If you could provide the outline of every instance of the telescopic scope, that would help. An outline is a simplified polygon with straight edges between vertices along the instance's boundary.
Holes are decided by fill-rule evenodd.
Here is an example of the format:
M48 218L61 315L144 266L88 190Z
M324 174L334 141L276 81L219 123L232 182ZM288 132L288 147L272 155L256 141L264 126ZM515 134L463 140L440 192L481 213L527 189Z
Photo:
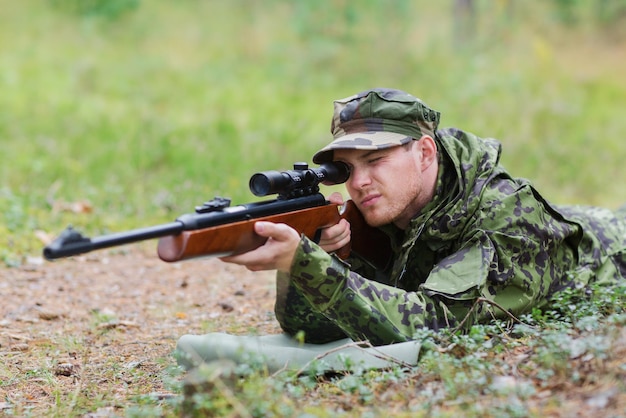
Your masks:
M292 196L305 195L316 193L319 189L319 184L322 183L326 185L339 184L347 181L350 173L347 164L340 162L334 162L322 164L317 168L309 168L307 163L301 162L296 162L294 166L293 170L279 171L267 171L256 173L250 178L249 187L252 193L256 196L264 196L272 194L278 194L282 196Z

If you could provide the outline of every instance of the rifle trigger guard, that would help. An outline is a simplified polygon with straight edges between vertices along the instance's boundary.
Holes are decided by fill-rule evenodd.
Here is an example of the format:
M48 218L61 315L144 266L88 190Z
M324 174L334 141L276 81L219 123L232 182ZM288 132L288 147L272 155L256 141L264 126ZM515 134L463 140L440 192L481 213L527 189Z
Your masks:
M340 205L338 206L339 210L339 214L342 216L345 214L348 209L348 202L346 201Z

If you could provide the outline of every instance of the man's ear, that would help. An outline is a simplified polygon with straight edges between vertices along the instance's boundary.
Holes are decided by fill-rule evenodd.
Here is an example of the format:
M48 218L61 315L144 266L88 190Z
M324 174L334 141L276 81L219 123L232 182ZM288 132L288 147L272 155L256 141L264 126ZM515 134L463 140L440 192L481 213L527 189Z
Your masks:
M433 138L429 135L423 135L418 142L418 146L421 153L421 161L420 161L422 172L429 168L432 164L437 162L437 147L435 142Z

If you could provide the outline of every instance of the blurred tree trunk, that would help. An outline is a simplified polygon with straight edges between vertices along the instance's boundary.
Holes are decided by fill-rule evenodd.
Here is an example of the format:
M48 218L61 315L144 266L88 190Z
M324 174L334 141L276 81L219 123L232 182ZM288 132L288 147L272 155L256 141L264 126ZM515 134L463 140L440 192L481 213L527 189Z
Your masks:
M453 36L455 46L461 47L476 41L480 30L479 19L479 8L475 0L453 0ZM490 11L482 11L488 15L496 16L497 24L502 25L503 28L509 25L514 15L514 0L489 0ZM482 37L486 36L484 27L482 31ZM492 21L491 26L497 26Z
M474 0L454 0L453 11L454 39L455 45L460 46L472 40L476 29L476 8Z

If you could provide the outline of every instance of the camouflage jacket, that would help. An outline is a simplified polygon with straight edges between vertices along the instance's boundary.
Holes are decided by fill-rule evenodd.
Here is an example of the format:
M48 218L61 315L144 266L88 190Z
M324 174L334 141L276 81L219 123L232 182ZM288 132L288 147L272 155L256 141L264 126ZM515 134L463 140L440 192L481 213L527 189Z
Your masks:
M528 181L511 177L499 163L501 144L492 139L483 139L456 129L444 129L437 132L440 169L435 199L402 231L390 225L382 228L391 236L395 262L388 271L375 271L360 260L353 259L343 262L303 236L289 275L279 273L277 287L276 315L283 329L292 334L302 330L308 342L322 342L347 336L355 340L367 340L378 345L410 340L421 327L436 329L456 326L465 319L465 326L507 316L505 310L515 315L528 312L534 307L544 307L555 292L565 288L596 281L613 282L626 277L626 209L617 212L591 207L555 206L546 201Z

